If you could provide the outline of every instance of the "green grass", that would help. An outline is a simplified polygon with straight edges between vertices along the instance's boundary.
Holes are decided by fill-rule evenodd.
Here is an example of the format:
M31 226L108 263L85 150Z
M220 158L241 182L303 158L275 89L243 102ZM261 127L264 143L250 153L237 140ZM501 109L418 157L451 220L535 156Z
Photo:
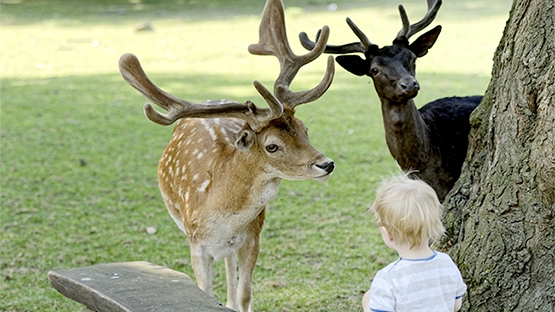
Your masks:
M157 190L156 165L173 129L152 124L142 114L143 98L120 78L116 64L121 53L134 52L155 82L177 96L196 101L224 98L263 103L251 84L256 79L271 87L278 70L276 58L249 55L246 47L258 40L258 24L264 1L14 1L0 1L0 74L1 204L0 311L76 311L83 307L58 294L47 282L47 271L111 262L145 260L193 275L186 239L168 215ZM261 252L254 275L254 298L257 311L356 311L374 273L396 257L384 246L367 211L381 177L398 170L386 147L379 103L369 78L354 77L337 66L335 82L327 93L315 103L299 107L297 115L308 125L313 145L337 162L337 170L325 184L312 181L283 182L277 199L270 204L262 237ZM491 3L446 0L434 24L443 24L443 33L430 53L418 62L418 77L423 89L417 99L419 105L442 96L480 94L487 88L493 55L509 12L510 0ZM376 44L389 44L401 26L394 3L387 1L337 1L339 9L335 12L326 11L327 0L286 0L287 28L294 52L304 53L295 36L305 30L312 36L324 23L331 27L330 44L356 39L343 20L349 15ZM323 57L301 71L292 87L297 90L312 87L323 75L325 61ZM216 265L216 298L225 301L223 261ZM424 1L403 1L413 21L424 15ZM150 21L154 32L135 32L136 25ZM145 230L150 225L158 231L150 236Z

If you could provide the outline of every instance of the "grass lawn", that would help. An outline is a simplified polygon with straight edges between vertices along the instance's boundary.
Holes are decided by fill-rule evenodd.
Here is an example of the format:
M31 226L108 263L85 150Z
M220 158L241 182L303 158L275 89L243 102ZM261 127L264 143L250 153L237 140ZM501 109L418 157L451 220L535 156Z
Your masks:
M145 260L193 275L187 241L168 215L157 189L157 162L171 135L172 127L162 127L147 120L141 112L145 99L123 81L117 69L118 58L127 51L136 54L153 80L172 94L193 101L225 98L241 101L249 99L262 106L264 102L251 84L256 79L270 87L278 73L278 62L274 57L249 55L247 46L258 41L258 27L264 1L129 0L123 1L1 0L0 5L0 119L1 160L0 311L77 311L83 307L58 294L48 283L47 271L111 262ZM313 145L336 162L336 173L325 183L310 181L282 182L277 200L270 203L261 241L261 251L254 274L254 304L257 311L354 311L360 308L360 300L376 271L397 257L383 244L367 210L374 198L374 190L381 178L398 170L386 147L379 101L369 78L354 77L338 66L332 88L318 101L298 108L297 116L307 124ZM415 101L420 105L442 96L483 94L489 81L492 59L510 10L510 0L480 2L473 0L445 1L433 25L442 24L443 32L429 54L418 61L417 77L423 89ZM328 11L328 0L286 0L286 24L293 51L304 54L296 36L304 30L312 37L324 23L331 27L330 45L357 40L344 21L349 15L375 44L389 45L401 26L395 2L384 0L336 1L337 11ZM309 89L321 79L325 69L325 56L301 70L291 89ZM225 302L225 274L222 260L215 266L215 297ZM426 10L424 0L402 1L414 23ZM139 24L149 22L154 31L135 31ZM156 227L156 234L147 235L146 227Z

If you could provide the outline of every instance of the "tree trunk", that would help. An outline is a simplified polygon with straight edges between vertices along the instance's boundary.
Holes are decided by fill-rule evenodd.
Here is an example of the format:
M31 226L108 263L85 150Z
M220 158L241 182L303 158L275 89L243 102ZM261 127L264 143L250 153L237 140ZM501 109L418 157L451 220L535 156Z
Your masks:
M482 103L472 115L469 148L461 176L444 202L447 234L440 247L448 251L459 266L468 288L463 307L463 311L555 311L555 96L555 0L515 0L503 36L495 54L491 81Z

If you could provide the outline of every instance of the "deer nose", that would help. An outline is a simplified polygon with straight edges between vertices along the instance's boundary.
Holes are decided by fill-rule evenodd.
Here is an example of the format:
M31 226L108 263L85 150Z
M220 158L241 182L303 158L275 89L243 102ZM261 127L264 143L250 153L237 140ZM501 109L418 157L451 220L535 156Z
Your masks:
M321 169L324 170L328 173L331 173L334 169L335 168L333 160L329 162L322 163L320 164L316 164L316 168L317 167Z
M400 87L406 92L412 92L417 91L419 90L419 86L418 82L414 79L408 79L410 80L405 80L400 82Z

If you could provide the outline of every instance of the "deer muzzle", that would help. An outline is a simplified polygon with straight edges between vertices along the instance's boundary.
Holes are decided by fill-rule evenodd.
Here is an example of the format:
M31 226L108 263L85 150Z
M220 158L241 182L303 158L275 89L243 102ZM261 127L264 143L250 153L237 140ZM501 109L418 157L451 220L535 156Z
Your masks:
M335 167L334 161L326 157L323 157L325 158L313 164L313 168L317 170L316 176L312 178L315 180L324 181L328 179L331 175Z
M333 161L329 161L327 162L316 164L316 168L317 167L325 171L329 174L334 171L335 166Z
M404 97L408 98L412 98L416 96L418 92L420 87L418 82L417 81L414 77L410 76L410 77L403 78L399 80L398 85L398 89Z

